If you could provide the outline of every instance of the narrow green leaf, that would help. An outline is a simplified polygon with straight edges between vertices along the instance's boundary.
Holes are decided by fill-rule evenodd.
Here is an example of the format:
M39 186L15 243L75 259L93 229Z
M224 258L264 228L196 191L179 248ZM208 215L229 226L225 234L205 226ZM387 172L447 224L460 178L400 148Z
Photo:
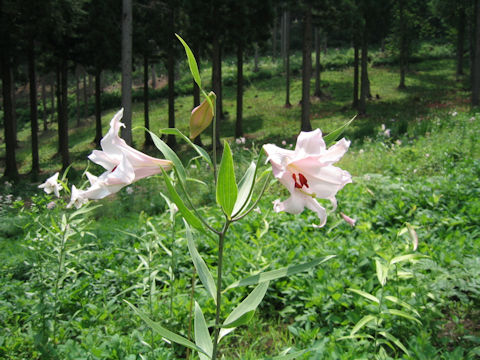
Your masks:
M249 322L253 317L255 313L255 310L251 310L242 315L237 319L232 322L223 324L220 326L223 328L235 328L245 324Z
M414 307L407 303L401 300L396 297L392 296L385 296L385 300L386 299L399 305L412 312L417 316L420 317L420 315L416 309Z
M258 306L264 297L269 285L269 281L259 284L229 315L224 322L224 324L231 324L233 323L247 313L255 310ZM222 338L229 333L235 329L231 327L229 328L223 328L220 330L218 342Z
M350 339L354 339L358 338L362 339L365 338L372 339L373 341L374 337L373 336L366 334L354 334L356 335L352 335L340 337L336 339L338 341Z
M372 315L366 315L355 325L350 334L350 336L352 336L354 335L369 322L377 319L376 316Z
M190 341L183 337L168 330L152 320L144 313L129 302L124 300L132 309L135 313L137 315L154 330L158 334L166 339L189 348L203 354L208 355L204 350Z
M325 257L320 257L308 262L301 264L286 267L275 270L270 271L257 274L243 279L235 282L228 286L225 290L226 291L233 288L241 286L245 286L257 284L268 281L272 281L285 276L290 276L307 270L325 262L336 256L337 255L329 255Z
M163 172L164 178L166 186L172 200L177 206L180 212L184 218L191 226L200 231L205 232L202 222L189 210L182 200L178 194L169 177L164 170Z
M323 139L328 147L329 146L335 141L338 139L338 138L351 123L353 122L357 115L356 114L353 118L338 128L331 132L327 135L323 137Z
M389 333L382 331L378 333L380 334L380 335L393 342L398 347L408 356L410 356L409 352L408 351L405 346L401 343L399 339Z
M202 148L194 144L190 139L177 129L175 128L163 128L165 129L160 129L159 133L170 135L175 135L180 137L198 153L210 166L213 166L212 161L208 153Z
M233 211L233 216L237 215L240 211L247 207L250 201L251 197L251 190L254 185L256 170L256 165L253 161L246 171L239 183L239 187L238 194Z
M185 185L186 177L186 172L184 167L181 161L173 150L162 140L155 134L148 130L149 133L155 145L162 153L166 159L172 161L177 172L180 181Z
M207 355L200 353L199 352L199 356L201 360L207 360L211 358L213 351L213 345L207 325L202 311L198 303L195 300L195 315L194 322L195 342L197 346L204 350Z
M415 259L427 257L425 255L417 253L413 253L411 254L403 255L395 257L389 261L392 266L393 264Z
M177 34L175 34L182 44L184 46L185 50L187 56L190 69L191 72L195 82L196 82L199 88L201 88L201 80L196 60L193 53L185 41Z
M387 308L386 313L389 313L393 315L402 317L417 323L420 325L422 325L421 321L416 318L413 316L401 310L393 309L388 309Z
M190 228L186 222L185 223L187 239L187 243L190 254L196 270L202 283L209 294L210 294L216 304L216 295L217 289L213 277L210 272L206 264L196 248Z
M363 297L378 304L380 304L380 300L376 297L375 296L361 290L350 288L347 289L347 290L355 293L362 296Z
M230 218L237 198L238 191L235 177L233 159L230 147L227 141L224 141L224 147L218 175L216 194L218 204L221 206L226 215Z
M376 257L375 261L376 265L376 272L378 280L382 287L385 285L388 274L388 267L385 267L383 263L378 259Z

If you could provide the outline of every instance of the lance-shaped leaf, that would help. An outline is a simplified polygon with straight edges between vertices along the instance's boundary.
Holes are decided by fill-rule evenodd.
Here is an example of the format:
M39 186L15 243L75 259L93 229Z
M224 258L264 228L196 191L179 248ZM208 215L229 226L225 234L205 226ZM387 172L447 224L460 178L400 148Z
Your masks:
M205 232L205 230L201 221L194 214L185 204L178 194L169 177L165 172L163 172L165 183L168 191L170 195L171 200L177 205L178 209L186 221L193 227L200 231Z
M195 300L195 309L194 328L195 342L197 346L204 350L207 355L203 354L204 353L199 352L199 356L201 360L207 360L211 358L213 351L213 345L203 313L198 303Z
M347 289L347 290L355 293L362 296L363 297L378 304L380 304L380 300L376 297L375 296L361 290L350 288Z
M404 345L400 342L400 340L389 333L382 331L378 333L380 334L380 335L391 341L396 345L408 356L410 356L410 355L408 351Z
M393 315L402 317L409 320L417 323L420 325L422 325L421 321L413 316L401 310L393 309L388 309L382 313L388 313Z
M226 288L225 291L235 287L251 285L265 282L275 280L282 277L286 276L290 276L307 270L327 261L336 256L337 255L329 255L325 257L320 257L308 262L278 269L253 275L233 283Z
M350 334L352 336L354 335L368 323L371 321L378 319L375 317L377 316L370 315L366 315L358 322L352 330Z
M256 287L230 314L225 320L220 331L218 342L226 335L234 330L234 328L244 324L248 322L252 317L254 312L262 300L268 288L269 282L263 282ZM223 329L223 326L228 327Z
M216 304L216 286L213 277L208 269L206 264L196 248L192 235L190 228L186 222L185 223L187 239L187 243L190 254L196 270L202 283L209 294L213 299Z
M165 158L173 162L176 171L179 179L184 185L186 181L186 172L184 167L181 161L173 150L162 140L155 134L147 130L149 133L156 147L161 151Z
M198 66L193 53L185 41L177 34L175 34L182 44L183 45L186 52L187 58L188 59L189 67L195 82L196 82L199 88L201 88L201 80L198 68Z
M213 104L215 101L216 96L212 91L207 95L210 100L206 99L199 105L192 110L190 120L190 139L193 140L199 135L209 126L213 119L214 115L214 111Z
M199 352L203 354L208 355L204 350L192 342L185 338L163 327L159 324L150 319L147 315L130 303L128 301L124 300L141 319L151 327L153 331L154 331L164 338L168 340L184 346Z
M386 284L388 273L389 268L383 264L380 260L376 258L375 260L376 266L376 272L378 280L382 287Z
M418 253L414 253L412 254L401 255L396 257L395 257L390 260L390 264L393 265L393 264L416 259L428 257L426 256Z
M216 192L217 202L222 208L226 215L230 218L237 198L238 191L235 177L232 153L229 145L227 141L224 141L224 148L220 165L218 176Z
M341 135L348 126L353 122L357 115L354 116L354 117L343 125L323 137L323 139L328 147L329 146L341 136Z
M251 198L251 191L254 184L256 171L256 165L253 161L246 171L239 183L238 195L235 204L233 211L233 216L237 215L237 214L247 206Z
M170 135L175 135L180 137L198 153L210 166L213 166L211 159L207 152L202 148L194 144L190 139L177 129L175 128L163 128L165 129L160 129L159 133Z

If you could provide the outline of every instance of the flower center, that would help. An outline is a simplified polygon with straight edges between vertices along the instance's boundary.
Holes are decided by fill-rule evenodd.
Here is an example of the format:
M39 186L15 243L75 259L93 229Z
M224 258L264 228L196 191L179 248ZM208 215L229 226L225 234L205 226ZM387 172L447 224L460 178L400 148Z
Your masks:
M299 173L298 175L298 179L297 181L297 176L294 172L292 175L292 177L295 183L295 188L302 189L304 185L307 188L309 188L308 182L306 178L303 174Z

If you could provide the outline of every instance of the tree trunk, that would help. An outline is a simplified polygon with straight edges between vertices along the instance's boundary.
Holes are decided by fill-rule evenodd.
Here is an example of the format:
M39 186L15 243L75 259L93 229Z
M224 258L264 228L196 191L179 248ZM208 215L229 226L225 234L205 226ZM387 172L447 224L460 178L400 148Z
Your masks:
M149 60L147 55L144 55L144 125L146 129L150 129L149 112L149 87L148 83L149 79ZM147 147L153 145L153 142L149 133L145 130L145 141L144 146Z
M407 44L405 23L405 19L404 0L398 0L399 11L400 31L400 53L399 57L400 65L400 82L398 88L401 89L406 89L405 78L406 69L407 63Z
M358 110L359 106L359 99L358 95L359 85L359 40L357 35L355 33L354 38L354 65L353 94L353 101L352 106L353 108Z
M457 77L463 75L463 61L465 30L465 8L461 5L457 19L457 50L456 48L457 56L457 66L456 73Z
M471 103L472 101L472 106L476 106L480 105L480 0L476 0L475 3L475 53L473 73L472 96Z
M95 135L94 142L99 148L102 137L102 133L101 110L101 70L96 68L95 75Z
M151 64L151 75L152 81L151 79L152 85L152 89L156 89L157 77L156 75L155 64Z
M258 44L255 44L254 47L254 67L253 71L256 72L260 71L259 70L259 48Z
M275 11L273 22L272 39L272 60L275 61L277 54L277 39L278 25L277 12Z
M366 114L366 101L368 94L369 90L368 89L369 85L367 68L368 64L367 57L368 57L367 36L367 32L365 24L364 27L361 42L361 80L360 93L359 104L358 109L360 114Z
M68 122L68 100L67 65L67 60L64 58L60 60L57 72L57 81L58 85L57 87L58 121L59 150L62 161L62 169L64 172L70 163L69 156Z
M128 145L132 145L133 140L132 137L132 0L123 0L122 5L123 14L122 25L122 54L121 58L122 66L122 107L124 108L123 117L123 122L125 126L122 130L122 136Z
M175 82L175 64L173 50L173 43L170 39L170 47L169 45L170 50L168 53L167 67L168 75L168 124L169 128L175 128L175 111L174 107L175 97L175 92L174 88ZM170 147L173 148L176 146L176 139L174 135L168 135L167 142Z
M11 89L12 88L11 84L12 80L11 75L10 60L8 52L8 49L3 48L0 54L1 64L0 68L2 75L2 88L3 104L4 120L3 118L4 126L5 152L5 164L4 177L8 179L15 180L18 178L18 173L16 161L16 146L15 129L13 121L13 109ZM9 37L8 32L2 36L6 36L5 42L7 42Z
M37 96L37 86L36 82L35 61L35 51L33 38L31 38L29 42L28 51L28 72L30 88L29 87L30 97L30 112L31 134L32 167L31 172L33 182L36 181L38 176L39 170L38 136L38 119Z
M281 31L280 35L281 55L283 63L283 67L285 70L286 64L286 47L287 41L286 37L287 23L287 15L288 11L284 10L282 14L281 19L280 27L281 27L280 31Z
M290 39L290 13L286 10L284 13L284 62L286 77L286 96L284 108L291 108L290 97Z
M319 32L318 28L315 28L314 32L315 36L314 43L315 41L315 55L316 53L315 62L315 87L314 96L319 98L323 95L321 89L321 76L320 49L320 45Z
M216 115L216 126L215 130L216 134L216 147L221 149L220 134L220 122L222 117L221 100L221 67L220 46L219 41L217 36L213 39L212 52L212 82L213 92L217 95L215 117Z
M243 120L243 45L239 43L237 46L237 97L236 118L235 137L239 138L243 136L243 130L242 126Z
M43 124L43 131L47 131L48 128L47 123L47 118L46 91L45 76L42 76L41 79L42 102L43 112L42 111Z
M78 65L77 64L75 71L75 75L76 93L76 111L77 127L80 127L80 116L81 118L80 111L80 70Z
M82 66L83 78L83 89L84 111L83 116L86 118L88 115L88 100L87 81L87 75L85 70Z
M53 123L55 122L55 115L56 111L55 102L55 97L56 91L59 89L56 89L56 83L55 74L51 74L50 77L50 87L51 107L51 118L50 122Z
M10 84L11 88L10 95L11 93L12 113L12 121L14 130L13 135L14 133L14 138L15 146L18 147L18 137L17 126L16 95L16 88L14 75L13 71L13 67L10 67L10 77L11 81Z
M301 131L311 131L312 129L310 121L310 91L311 69L312 22L311 5L307 5L303 17L303 40L302 63L302 88L301 121Z

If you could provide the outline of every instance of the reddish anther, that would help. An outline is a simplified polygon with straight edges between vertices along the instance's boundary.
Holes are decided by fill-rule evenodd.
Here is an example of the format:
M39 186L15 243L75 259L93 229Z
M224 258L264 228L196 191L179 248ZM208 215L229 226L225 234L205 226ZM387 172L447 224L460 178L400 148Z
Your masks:
M299 182L297 181L297 177L295 173L294 174L293 172L292 177L295 183L295 188L301 189L304 186L306 186L306 188L309 188L308 182L306 178L303 174L299 173Z

